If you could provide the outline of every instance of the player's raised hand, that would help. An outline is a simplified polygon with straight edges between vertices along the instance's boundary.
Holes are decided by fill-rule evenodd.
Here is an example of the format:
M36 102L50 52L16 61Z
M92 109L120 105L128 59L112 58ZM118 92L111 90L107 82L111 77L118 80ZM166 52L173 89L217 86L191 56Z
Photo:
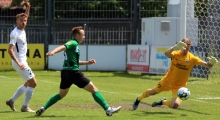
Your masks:
M26 0L24 4L25 5L27 6L25 7L31 7L29 0Z
M186 43L185 43L181 41L180 41L175 45L174 44L173 49L176 50L185 50L187 46Z
M212 65L216 64L218 61L215 57L211 56L209 57L207 57L209 63Z

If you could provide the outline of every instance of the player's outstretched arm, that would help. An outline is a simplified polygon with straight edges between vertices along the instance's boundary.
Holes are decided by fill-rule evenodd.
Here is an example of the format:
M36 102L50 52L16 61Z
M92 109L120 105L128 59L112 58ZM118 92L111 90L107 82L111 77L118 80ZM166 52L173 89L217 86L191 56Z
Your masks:
M215 57L211 56L212 57L207 57L208 61L208 62L203 61L200 65L202 66L210 69L211 67L217 63L218 63L218 61Z
M187 47L186 43L185 43L181 41L180 40L177 44L171 47L166 51L165 52L164 54L168 57L171 58L172 56L172 54L171 53L175 50L181 50L186 49L186 45Z
M67 49L66 48L63 44L62 46L60 46L56 48L52 51L46 53L47 56L52 56L56 53L58 53Z
M172 58L172 54L170 54L174 51L173 47L171 47L167 50L166 50L164 54L169 58Z
M207 57L209 66L211 66L211 67L217 63L218 63L218 61L215 57L211 56L209 57Z
M88 61L80 61L79 59L79 65L87 65L96 64L96 60L95 59L91 59Z

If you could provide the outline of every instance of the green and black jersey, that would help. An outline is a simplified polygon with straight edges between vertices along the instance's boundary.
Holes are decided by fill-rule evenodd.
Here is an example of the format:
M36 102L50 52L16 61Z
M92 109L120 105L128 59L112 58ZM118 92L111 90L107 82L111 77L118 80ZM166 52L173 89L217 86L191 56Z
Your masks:
M78 45L79 45L78 41L73 39L70 40L63 45L67 48L66 49L64 52L64 59L63 66L62 70L79 70L79 64L80 50Z

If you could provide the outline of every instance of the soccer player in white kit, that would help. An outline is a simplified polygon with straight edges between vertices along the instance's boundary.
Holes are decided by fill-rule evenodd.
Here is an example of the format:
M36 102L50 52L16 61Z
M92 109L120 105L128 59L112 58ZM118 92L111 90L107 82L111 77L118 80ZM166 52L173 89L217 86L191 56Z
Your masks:
M21 108L21 112L35 112L28 107L28 104L31 98L37 83L36 80L35 76L30 67L28 66L26 54L27 52L27 45L25 29L27 23L28 15L29 17L30 6L31 6L28 0L26 0L26 5L27 7L25 13L23 13L16 15L16 25L17 25L11 33L10 36L10 41L8 49L8 53L9 53L12 59L12 65L13 67L18 73L24 81L25 83L19 87L12 97L8 100L6 101L6 105L7 105L12 109L10 110L16 111L14 104L15 100L20 97L24 92L25 94L25 96L23 104Z

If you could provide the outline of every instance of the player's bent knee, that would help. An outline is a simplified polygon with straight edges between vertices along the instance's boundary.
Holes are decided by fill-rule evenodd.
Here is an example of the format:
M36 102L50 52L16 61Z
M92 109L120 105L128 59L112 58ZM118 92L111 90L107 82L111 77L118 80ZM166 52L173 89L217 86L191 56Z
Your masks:
M159 93L154 92L156 93L152 93L149 95L155 95Z
M94 93L99 90L98 89L91 81L90 83L85 86L84 89L93 94Z
M30 82L29 87L35 88L37 85L36 83L31 83Z
M173 109L177 109L179 106L180 105L176 103L175 102L172 106Z
M159 94L153 89L152 90L151 89L149 93L150 95L154 95Z
M66 93L62 92L60 93L59 94L61 99L65 97L67 95L67 91Z
M37 84L36 79L37 78L33 78L29 80L25 83L25 84L30 87L35 88Z

